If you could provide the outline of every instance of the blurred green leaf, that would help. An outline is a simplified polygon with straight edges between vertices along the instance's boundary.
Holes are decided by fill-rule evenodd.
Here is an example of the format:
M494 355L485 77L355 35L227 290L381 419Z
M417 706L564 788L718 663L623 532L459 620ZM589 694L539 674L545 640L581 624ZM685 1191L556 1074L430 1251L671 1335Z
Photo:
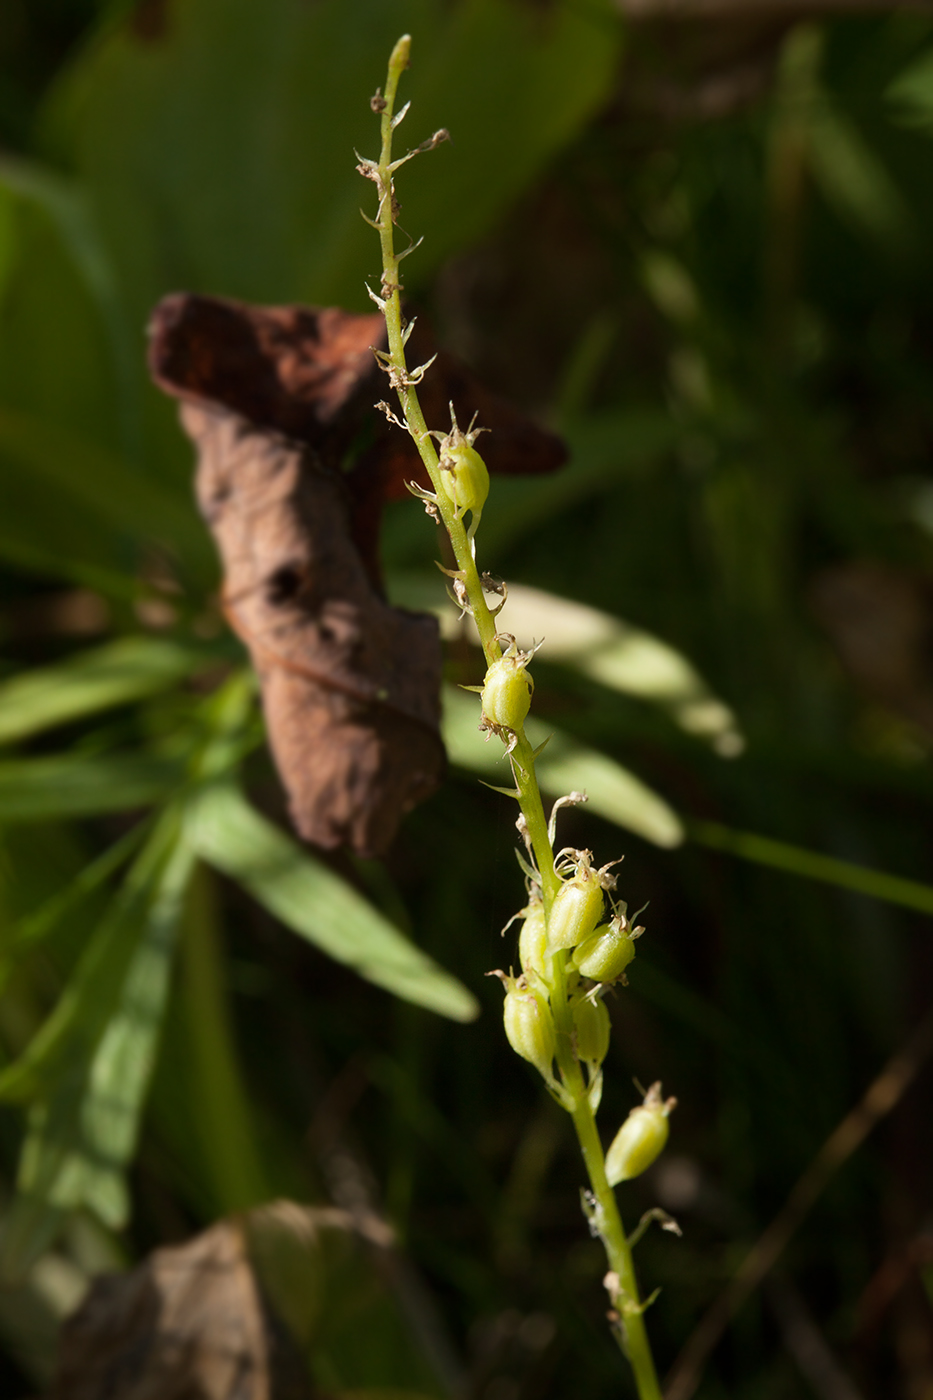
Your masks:
M0 1075L0 1097L16 1101L30 1100L29 1129L20 1162L18 1194L3 1240L2 1272L17 1276L47 1244L64 1213L84 1205L115 1229L125 1224L128 1207L123 1171L134 1150L143 1098L150 1079L167 994L176 928L196 856L184 840L184 826L179 811L168 809L152 833L53 1012L21 1058Z
M842 217L894 254L905 254L916 241L916 231L910 208L885 166L852 121L837 107L824 98L817 104L810 129L810 162L816 182L827 200Z
M52 933L65 917L71 915L111 877L132 855L146 834L146 823L142 822L125 834L101 855L84 867L69 884L7 930L0 958L0 994L2 994L12 968L28 951Z
M722 757L736 757L745 747L734 713L712 691L683 654L653 634L602 611L538 589L512 583L508 590L507 610L501 618L524 645L544 638L543 659L570 667L613 690L661 706L681 729L709 741ZM446 640L465 639L476 644L472 625L458 618L434 576L394 571L388 578L393 601L404 606L435 612Z
M73 431L56 426L40 418L0 406L0 453L28 472L40 474L45 492L61 493L64 505L72 499L86 512L97 518L100 528L116 529L137 542L156 537L197 554L207 549L206 532L197 517L193 502L187 503L110 451ZM113 553L109 547L103 557Z
M39 758L12 759L0 762L0 822L23 822L92 815L151 806L169 793L185 779L186 768L183 760L132 752L103 755L91 755L76 752Z
M0 685L0 744L18 740L66 722L156 693L171 686L210 661L205 652L164 639L140 636L121 639L102 647L83 651L56 666L32 669Z
M271 913L336 960L350 966L363 977L401 997L457 1020L472 1020L479 1012L471 992L414 945L352 888L251 807L233 783L220 783L205 788L193 801L190 816L192 840L203 859L245 887Z
M613 690L662 706L683 730L709 740L722 756L736 756L744 746L734 713L712 693L703 679L683 654L654 635L609 614L541 590L519 585L509 588L507 621L524 643L544 637L544 658L573 668Z
M192 881L186 911L180 961L179 996L186 1084L184 1098L176 1093L174 1107L187 1129L178 1148L190 1162L195 1144L200 1153L204 1173L212 1189L212 1214L228 1214L246 1209L276 1194L264 1168L260 1130L244 1082L233 1020L228 984L229 970L217 893L218 876L200 863Z
M591 808L601 816L664 848L678 846L684 834L680 819L665 800L617 762L537 720L526 722L526 734L534 747L550 740L535 764L542 789L554 797L576 790L586 790ZM452 687L444 687L443 735L451 761L462 768L496 777L499 785L506 786L510 777L502 745L495 740L488 741L479 730L479 710L477 700Z
M402 134L413 147L440 125L450 128L455 141L431 157L430 178L405 180L400 191L407 230L428 240L412 274L420 279L488 228L609 93L622 37L619 18L610 0L553 4L546 14L505 0L470 0L451 6L420 0L359 0L352 6L333 0L297 8L290 0L269 0L261 7L222 0L196 0L164 12L164 32L152 39L130 25L113 28L89 45L53 94L46 128L57 151L66 151L86 181L93 207L138 319L164 293L182 286L264 301L297 299L364 307L363 278L378 266L378 248L358 212L371 195L354 168L353 149L368 154L379 136L367 99L384 79L387 54L403 30L414 35L413 62L403 96L413 104Z
M906 124L933 132L933 47L910 64L888 88L886 96L896 111L896 115Z

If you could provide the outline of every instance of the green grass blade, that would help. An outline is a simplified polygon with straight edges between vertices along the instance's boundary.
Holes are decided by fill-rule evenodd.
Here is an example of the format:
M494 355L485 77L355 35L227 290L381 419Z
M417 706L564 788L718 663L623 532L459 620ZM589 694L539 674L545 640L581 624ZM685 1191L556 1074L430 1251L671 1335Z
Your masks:
M587 792L591 809L606 819L662 847L673 847L681 843L684 833L679 817L661 797L616 761L539 722L529 720L525 732L534 747L552 735L551 741L535 764L541 786L552 797L578 789ZM503 747L495 740L488 741L478 730L479 707L476 701L452 686L444 689L443 737L452 763L473 772L508 777Z
M0 822L23 822L84 816L151 806L164 797L184 779L184 764L178 759L134 753L94 755L73 753L33 759L14 759L0 763Z
M145 637L128 637L98 648L85 650L59 665L33 669L0 685L0 743L14 742L60 724L153 694L170 687L191 673L207 660L204 652L165 639Z
M252 808L234 785L220 782L204 789L192 804L190 814L192 840L203 859L244 886L266 908L290 928L368 980L405 999L456 1020L472 1020L479 1012L472 993L413 944L352 888Z
M197 1141L204 1171L212 1186L213 1208L222 1215L240 1211L270 1198L274 1191L268 1180L258 1145L260 1140L239 1062L226 980L227 972L217 898L217 875L200 863L189 890L180 955L180 1002L185 1024L184 1045L188 1055L186 1095L190 1095L193 1120L188 1128Z
M21 1058L0 1077L0 1094L9 1099L32 1098L28 1132L20 1162L17 1196L4 1237L1 1266L6 1278L18 1276L48 1243L66 1212L85 1206L113 1229L124 1225L129 1210L123 1172L134 1151L142 1107L151 1074L167 996L176 930L195 858L184 838L184 827L177 812L166 811L129 874L51 1016Z
M687 835L699 844L801 877L833 885L928 914L933 914L933 886L866 867L753 833L737 831L720 824L706 821L687 823Z

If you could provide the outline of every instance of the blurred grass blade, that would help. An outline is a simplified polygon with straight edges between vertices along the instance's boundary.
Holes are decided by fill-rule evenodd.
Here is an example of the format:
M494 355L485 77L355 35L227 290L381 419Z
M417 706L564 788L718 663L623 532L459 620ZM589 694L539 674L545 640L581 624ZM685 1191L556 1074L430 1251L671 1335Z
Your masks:
M133 864L91 941L87 944L55 1008L20 1057L0 1073L0 1100L24 1102L48 1091L70 1061L79 1060L96 1046L117 1004L137 940L154 899L161 874L178 840L178 818L170 811L164 814Z
M711 690L683 654L654 635L600 610L540 590L521 585L509 587L507 614L509 626L522 640L545 637L544 658L572 667L613 690L662 706L682 729L710 741L723 756L735 756L744 747L734 714Z
M192 840L203 859L245 887L271 913L336 960L354 968L360 975L400 997L457 1020L472 1020L479 1012L472 993L413 944L352 888L251 807L233 783L221 783L205 788L192 804L190 814Z
M91 815L151 806L167 795L184 780L186 768L180 759L129 752L102 756L71 753L33 759L17 759L0 762L0 822L22 822Z
M552 797L574 790L585 790L588 796L590 808L608 820L668 849L681 843L684 832L679 818L666 801L617 762L537 720L526 723L526 734L534 747L552 735L536 766L541 787ZM474 772L509 778L503 747L495 741L488 742L478 728L479 710L477 701L452 687L444 687L443 735L452 763Z
M933 915L933 886L865 867L843 860L752 833L737 831L717 823L703 821L687 823L687 835L699 844L804 878L815 880Z
M510 585L502 623L524 644L544 638L543 659L572 668L612 690L661 707L682 730L708 741L721 757L734 757L743 751L744 743L734 712L710 690L705 681L681 652L651 633L600 610L524 585ZM448 640L462 634L460 623L432 577L398 572L389 579L394 602L434 611Z
M887 169L850 120L824 98L817 106L810 132L809 160L815 180L828 202L835 207L840 216L894 254L904 254L915 242L915 229L910 209Z
M71 914L132 856L146 834L147 824L143 822L134 827L83 869L66 887L48 899L38 908L18 921L8 930L0 956L0 995L4 989L12 969L21 957L53 932L67 915Z
M100 593L104 597L132 603L147 591L139 579L117 569L101 567L99 560L92 562L73 551L67 552L44 541L41 545L35 540L24 540L19 521L0 520L0 558L14 565L18 570L39 576L45 580L56 579L66 580Z
M185 1021L182 1036L186 1081L184 1106L174 1096L175 1117L189 1109L188 1138L178 1145L183 1156L188 1157L195 1138L205 1176L212 1187L212 1211L224 1215L251 1207L275 1194L273 1185L268 1181L260 1149L261 1139L241 1073L228 986L228 965L223 942L217 891L218 877L200 861L189 890L180 955L179 1010Z
M889 87L886 95L890 103L895 107L897 117L906 124L933 133L933 47L929 49L907 67Z
M0 685L0 744L16 741L56 725L154 694L175 684L210 659L202 651L160 638L128 637L99 648L85 650L56 666L35 668Z
M135 1147L141 1109L150 1078L167 995L176 929L195 858L185 839L180 813L170 808L155 828L54 1010L23 1056L0 1076L0 1092L6 1099L32 1098L28 1132L20 1162L18 1192L3 1240L2 1271L7 1278L19 1275L48 1243L64 1213L85 1206L115 1229L126 1223L128 1204L123 1173Z
M554 796L580 789L587 793L590 808L601 816L662 847L676 847L683 839L683 830L679 817L662 798L628 770L603 754L579 744L568 736L555 733L548 747L536 763L539 779L545 790ZM545 735L550 731L538 721L525 727L532 742L540 742L538 734Z

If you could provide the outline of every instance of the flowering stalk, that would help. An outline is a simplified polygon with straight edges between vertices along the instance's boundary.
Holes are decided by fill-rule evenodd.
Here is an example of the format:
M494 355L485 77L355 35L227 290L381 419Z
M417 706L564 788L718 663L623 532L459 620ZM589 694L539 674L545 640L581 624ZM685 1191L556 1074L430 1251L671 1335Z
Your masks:
M609 1017L602 994L613 982L622 981L641 929L631 927L624 904L613 903L610 923L600 926L606 897L616 883L607 866L595 871L588 851L553 851L557 806L586 799L576 793L560 800L547 821L535 772L535 753L523 730L534 687L527 669L534 653L521 653L509 635L500 633L486 596L506 590L476 569L474 536L488 491L488 472L473 445L478 433L461 431L452 412L451 430L445 434L427 428L416 389L431 363L409 370L404 349L410 330L402 314L400 263L412 248L396 254L394 173L409 159L448 138L443 130L403 157L392 160L393 135L409 107L394 112L399 78L409 62L410 36L400 38L391 55L384 94L377 91L370 104L381 120L381 150L378 162L359 157L359 172L376 184L379 199L376 220L368 220L380 235L383 268L380 293L369 292L385 316L389 349L375 353L399 399L401 419L385 403L379 406L413 438L434 490L411 488L448 532L457 567L450 573L454 598L475 622L488 667L482 691L482 727L505 742L515 786L508 791L522 811L518 823L531 860L526 867L529 903L521 913L520 977L498 973L505 985L505 1030L514 1050L538 1068L550 1092L573 1119L592 1190L583 1197L590 1226L603 1240L609 1265L605 1285L612 1301L616 1335L633 1368L640 1400L662 1400L647 1336L631 1253L612 1187L645 1169L663 1147L673 1100L663 1102L656 1084L618 1133L606 1157L595 1122L602 1084L602 1063L609 1045Z

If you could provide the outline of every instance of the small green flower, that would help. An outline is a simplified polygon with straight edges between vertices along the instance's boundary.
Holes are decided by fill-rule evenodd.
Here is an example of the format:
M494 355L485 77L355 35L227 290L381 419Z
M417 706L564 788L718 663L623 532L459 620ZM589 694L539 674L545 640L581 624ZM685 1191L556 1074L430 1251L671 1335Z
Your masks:
M609 1048L611 1027L608 1011L603 1001L597 996L583 996L572 1009L575 1040L575 1048L578 1060L592 1067L594 1074L605 1058Z
M465 434L460 429L451 403L452 430L439 441L439 460L441 488L454 508L458 517L462 517L467 511L473 513L468 534L471 539L475 532L490 489L489 473L485 463L472 444L482 430L470 428Z
M591 935L598 925L604 906L604 891L614 885L614 878L606 874L608 867L593 870L591 852L568 850L563 865L569 872L569 878L565 877L554 899L548 920L548 944L551 952L565 948L573 948Z
M678 1101L673 1097L664 1102L661 1097L661 1084L659 1080L649 1088L642 1105L632 1109L609 1148L605 1160L607 1179L612 1186L641 1174L657 1159L666 1144L669 1132L669 1115Z
M612 983L622 978L626 968L635 955L634 939L644 931L640 927L633 930L622 913L613 916L609 923L600 927L576 947L572 956L573 964L583 976L602 983Z
M519 651L513 643L504 654L490 665L487 671L482 692L482 712L485 727L495 732L506 730L515 732L521 729L530 709L533 681L526 669L532 655Z
M506 993L503 1013L505 1030L510 1044L517 1054L534 1065L548 1082L553 1082L552 1066L556 1051L556 1036L550 1008L545 997L537 994L531 989L526 978L505 978Z
M519 937L519 957L522 969L527 974L532 972L543 977L546 971L547 949L547 930L543 904L538 900L529 904L524 912L525 916Z

